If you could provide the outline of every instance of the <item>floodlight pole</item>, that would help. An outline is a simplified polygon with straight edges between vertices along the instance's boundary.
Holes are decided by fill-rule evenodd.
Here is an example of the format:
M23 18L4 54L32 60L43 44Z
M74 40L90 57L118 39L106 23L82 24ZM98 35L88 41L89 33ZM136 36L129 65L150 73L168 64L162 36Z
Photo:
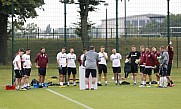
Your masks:
M126 26L127 16L126 18L127 14L127 0L124 0L124 7L125 11L124 22L124 29L125 39L127 36L127 24ZM121 0L121 1L122 1L123 0ZM128 0L128 1L129 1L130 0Z
M108 54L108 37L107 24L107 9L108 3L105 3L104 6L106 6L106 51Z
M168 41L168 45L170 42L170 12L169 7L170 9L169 5L170 7L170 0L167 0L167 10L168 8L167 13L167 33Z
M66 16L67 12L66 11L66 4L67 0L64 0L64 47L67 47L67 36L66 38L67 34L66 27L67 27L66 22Z
M13 61L14 59L14 23L13 19L14 15L14 0L12 0L11 10L12 8L11 12L12 11L12 63ZM12 86L14 83L14 67L13 63L12 64Z
M119 48L118 37L118 0L116 0L116 51L119 52ZM119 84L118 77L118 72L116 72L117 78L116 77L117 81L117 84Z

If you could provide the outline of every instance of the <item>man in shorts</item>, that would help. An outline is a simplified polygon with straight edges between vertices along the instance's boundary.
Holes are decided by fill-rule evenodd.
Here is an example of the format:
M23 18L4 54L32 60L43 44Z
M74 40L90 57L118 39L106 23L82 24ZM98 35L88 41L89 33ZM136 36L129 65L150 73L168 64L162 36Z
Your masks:
M112 67L114 75L114 79L116 86L118 83L117 82L118 80L116 78L118 73L119 79L119 85L122 85L121 69L121 61L122 57L121 54L116 52L116 49L113 49L112 52L112 56L111 54L110 59L112 62Z
M70 84L70 78L71 72L73 75L73 83L75 87L76 85L76 64L75 63L76 59L76 55L74 54L74 50L72 47L70 50L70 53L67 54L67 63L68 73L67 86L71 85Z
M19 51L17 55L15 57L13 61L15 75L16 81L16 89L19 90L27 90L23 87L20 87L24 85L21 83L22 75L22 66L21 68L22 64L22 59L21 58L24 52L24 49L19 49Z
M145 71L143 73L143 87L147 86L146 85L146 75L150 76L149 77L149 85L146 87L151 87L152 77L152 69L156 67L158 64L157 60L153 53L151 52L150 47L146 47L146 55L145 60L146 58L145 63Z
M23 70L25 79L25 83L24 87L28 89L30 89L29 79L31 71L31 68L32 64L30 58L30 54L31 50L30 49L26 49L26 53L22 56L22 59L24 63L23 64Z
M139 60L140 56L140 52L136 50L136 46L134 45L132 45L131 50L132 50L129 54L128 59L132 58L131 59L131 71L133 75L133 82L134 80L133 86L136 86L137 79L138 67L138 62L137 61Z
M60 83L60 87L66 87L63 85L64 81L64 77L66 76L67 70L67 59L66 48L64 47L60 50L62 51L58 53L57 56L57 61L59 73L60 78L59 79Z
M98 86L102 86L101 81L101 75L103 71L104 74L104 78L106 87L108 85L107 80L107 61L108 57L106 52L105 51L104 53L105 49L103 46L100 48L100 52L98 53L99 57L100 62L99 60L98 65L98 71L99 75L98 80Z
M159 67L160 65L159 64L155 67L157 68L154 68L154 73L156 76L158 86L159 84L160 78L159 71ZM158 64L159 62L158 60L160 56L160 53L161 52L157 51L156 47L152 47L152 51L154 55L157 60Z
M170 76L172 67L173 61L174 53L172 45L172 42L170 42L166 49L169 55L169 61L167 71L167 73L168 85L166 85L171 87L175 85L174 84Z
M91 73L92 77L92 83L91 90L94 90L95 88L96 77L97 71L96 73L97 66L97 62L99 62L99 57L98 53L95 52L95 48L94 46L90 46L90 50L86 53L85 54L83 60L83 66L85 66L85 83L86 85L85 90L89 90L88 86L89 80L89 76ZM85 63L86 61L86 65Z
M140 59L140 69L141 81L141 85L140 88L143 84L143 76L145 69L145 64L146 58L145 60L146 54L145 49L143 45L141 46L140 47L140 52L141 50Z
M167 73L167 69L169 61L169 55L167 51L165 50L164 46L161 46L160 49L161 54L160 63L160 81L159 88L167 88L167 78L166 77Z
M45 48L43 47L42 46L40 53L37 54L35 58L35 67L38 68L39 83L39 88L43 88L46 74L46 70L48 67L48 56L45 52Z

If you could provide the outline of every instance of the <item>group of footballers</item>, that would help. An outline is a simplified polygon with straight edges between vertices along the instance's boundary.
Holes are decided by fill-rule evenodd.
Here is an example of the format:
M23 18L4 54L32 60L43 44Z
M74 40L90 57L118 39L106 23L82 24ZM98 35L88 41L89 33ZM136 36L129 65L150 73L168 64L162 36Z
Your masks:
M160 51L156 51L156 47L152 47L152 51L150 47L148 47L144 48L144 46L140 46L140 51L136 51L136 46L133 45L131 48L131 51L127 57L126 57L129 63L130 61L130 70L133 75L133 80L134 82L133 84L135 87L137 82L138 66L140 66L141 80L141 85L138 87L145 87L146 85L146 75L148 75L149 79L149 83L147 87L150 87L152 82L152 70L154 70L154 72L157 78L157 83L160 88L170 86L174 86L174 84L171 79L170 76L171 69L172 65L173 55L174 55L173 48L170 43L167 47L160 46ZM31 50L29 49L26 50L25 55L24 53L24 49L19 49L19 51L16 55L13 61L16 80L16 88L19 90L26 90L30 89L29 79L31 71L32 64L30 60L30 54ZM70 76L72 73L73 77L73 85L76 86L76 73L77 75L76 68L76 55L73 48L70 49L68 55L66 52L66 48L62 48L59 53L58 53L56 58L58 66L59 78L60 85L61 87L65 87L64 83L64 79L68 71L68 77L66 82L68 87L70 84ZM41 48L40 53L37 54L34 60L36 68L38 69L39 82L39 86L41 89L44 85L45 78L46 74L46 70L48 67L48 56L45 52L45 48ZM107 76L107 67L108 55L105 51L105 48L102 46L99 53L97 53L99 62L98 60L97 64L98 70L98 86L102 86L101 81L102 71L104 75L104 81L106 86L108 85ZM112 70L114 74L114 79L116 86L117 84L122 85L123 77L122 79L121 72L121 63L122 57L120 53L117 53L116 49L112 49L112 53L110 56L110 60L112 64ZM80 66L86 67L85 60L85 55L88 51L87 49L83 49L83 53L78 60L80 64ZM119 83L117 83L117 73L119 77ZM96 74L93 76L96 76L97 78Z

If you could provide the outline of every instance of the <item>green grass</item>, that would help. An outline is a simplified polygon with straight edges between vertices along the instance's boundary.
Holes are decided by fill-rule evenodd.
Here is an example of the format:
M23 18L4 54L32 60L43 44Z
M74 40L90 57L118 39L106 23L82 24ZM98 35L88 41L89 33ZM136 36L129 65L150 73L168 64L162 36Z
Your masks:
M144 88L134 87L131 85L125 86L115 86L113 81L110 79L113 75L109 66L108 73L108 79L109 86L102 86L97 90L91 91L87 91L79 90L79 86L73 86L62 88L57 87L53 86L48 88L61 94L95 109L180 109L181 107L181 100L180 102L181 95L180 91L181 87L181 78L180 69L173 68L172 73L172 77L175 83L175 87L164 89L158 89L154 85L150 88ZM11 82L11 66L2 66L1 64L0 69L0 109L25 109L23 108L30 109L83 109L83 107L64 98L56 95L46 90L46 88L40 89L32 89L28 91L6 91L4 86ZM50 65L50 68L48 68L46 80L50 78L50 76L54 75L58 76L58 72L55 65ZM31 79L37 79L37 70L33 67ZM128 79L128 81L132 84L132 80ZM155 81L155 76L153 76L153 77Z

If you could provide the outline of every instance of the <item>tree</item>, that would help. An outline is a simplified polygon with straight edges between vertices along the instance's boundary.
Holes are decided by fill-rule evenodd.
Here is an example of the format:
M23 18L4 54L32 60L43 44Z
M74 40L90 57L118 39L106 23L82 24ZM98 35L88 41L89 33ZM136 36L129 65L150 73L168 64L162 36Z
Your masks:
M95 10L98 8L94 7L98 5L102 3L100 2L104 2L106 1L98 0L78 0L78 4L79 4L80 11L78 11L80 15L80 21L81 19L80 24L80 36L82 40L83 48L85 48L89 49L89 39L90 39L88 35L88 30L87 26L88 22L88 13L91 12L95 11ZM73 3L71 4L75 3L74 0L61 0L63 4L64 3Z
M153 21L152 21L148 23L141 29L141 33L144 34L154 34L152 33L156 34L159 34L161 31L161 24L160 23L155 21L154 19Z
M75 27L75 34L77 34L80 38L81 36L81 22L76 22L78 23L73 23ZM93 27L93 25L96 24L91 22L91 21L88 21L87 26L87 30L89 34L90 32ZM88 33L89 41L91 37Z
M181 19L181 14L171 14L170 17L170 27L177 27L181 27L181 21L180 23ZM161 25L163 33L164 32L168 31L167 30L166 27L167 29L167 15L166 17ZM181 32L181 29L175 28L173 28L172 31L173 32Z
M0 63L6 64L7 62L8 51L7 44L8 36L7 29L8 19L11 15L12 14L11 9L11 0L0 0L0 26L1 24L0 33ZM14 0L14 15L13 17L15 18L16 22L19 22L19 24L24 24L22 23L27 21L25 20L28 18L36 18L34 17L38 16L36 10L34 9L38 8L43 9L42 6L44 4L44 0L26 0L26 3L25 0Z

